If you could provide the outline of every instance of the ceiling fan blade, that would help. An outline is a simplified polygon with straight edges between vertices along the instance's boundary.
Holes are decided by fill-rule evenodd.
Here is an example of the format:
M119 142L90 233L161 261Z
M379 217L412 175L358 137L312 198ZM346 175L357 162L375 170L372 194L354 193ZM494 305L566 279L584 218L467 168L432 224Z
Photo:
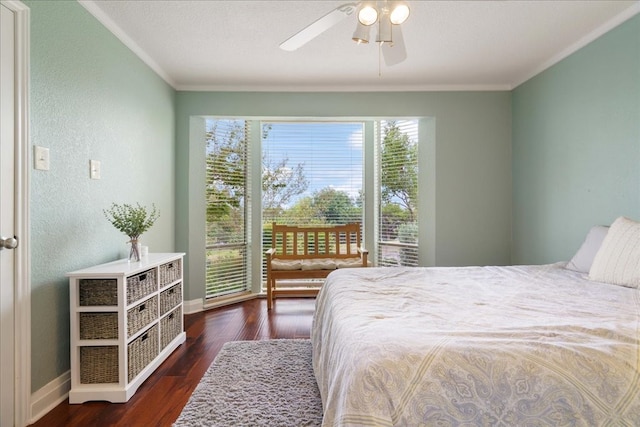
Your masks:
M407 55L404 40L400 25L392 25L392 37L393 43L383 43L381 48L386 66L392 66L403 62L407 57Z
M280 44L280 48L287 51L292 51L297 49L310 41L352 14L355 10L358 4L359 3L346 3L336 8L300 31Z

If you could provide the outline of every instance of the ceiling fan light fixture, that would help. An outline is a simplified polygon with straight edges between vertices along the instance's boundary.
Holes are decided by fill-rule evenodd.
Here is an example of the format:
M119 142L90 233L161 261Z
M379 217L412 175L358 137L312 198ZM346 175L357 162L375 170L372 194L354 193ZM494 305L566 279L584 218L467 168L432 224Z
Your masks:
M356 43L360 44L364 44L369 43L370 32L371 26L366 26L358 22L352 38Z
M401 2L395 2L392 7L389 19L392 24L397 25L404 23L408 18L410 14L410 10L408 6L405 2L399 1Z
M378 11L372 4L364 3L358 11L358 20L362 25L369 26L374 24L378 19Z

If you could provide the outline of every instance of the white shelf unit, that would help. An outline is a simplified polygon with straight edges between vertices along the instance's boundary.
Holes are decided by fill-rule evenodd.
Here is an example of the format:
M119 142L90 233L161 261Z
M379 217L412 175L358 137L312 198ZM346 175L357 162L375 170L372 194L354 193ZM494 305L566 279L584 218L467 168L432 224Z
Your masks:
M70 339L71 389L69 393L69 404L82 403L87 401L100 400L116 403L127 402L139 387L178 346L185 342L183 315L183 253L150 253L138 262L131 262L125 259L67 273L70 281Z

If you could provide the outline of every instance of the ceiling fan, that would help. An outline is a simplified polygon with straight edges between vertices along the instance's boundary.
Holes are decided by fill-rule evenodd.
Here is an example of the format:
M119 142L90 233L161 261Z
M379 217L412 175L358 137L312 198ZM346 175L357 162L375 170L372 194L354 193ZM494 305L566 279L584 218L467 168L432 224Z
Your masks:
M356 12L357 21L356 26L352 39L359 44L364 43L369 43L370 30L377 23L377 35L375 40L379 46L387 66L395 65L405 60L407 56L400 24L404 23L410 14L410 10L406 2L402 1L366 1L354 3L346 3L339 6L298 32L280 44L280 48L286 51L293 51L301 47Z

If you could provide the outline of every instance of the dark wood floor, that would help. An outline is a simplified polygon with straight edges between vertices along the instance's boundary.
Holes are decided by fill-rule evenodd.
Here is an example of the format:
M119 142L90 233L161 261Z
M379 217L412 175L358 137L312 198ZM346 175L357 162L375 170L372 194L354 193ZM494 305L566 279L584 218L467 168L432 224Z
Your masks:
M224 343L229 341L246 340L309 338L315 300L302 298L283 298L276 301L274 309L268 313L265 299L256 299L225 307L185 316L185 327L187 339L145 382L128 402L123 404L114 404L103 402L93 402L71 405L65 401L32 425L36 427L125 426L170 426L176 420L194 389Z

